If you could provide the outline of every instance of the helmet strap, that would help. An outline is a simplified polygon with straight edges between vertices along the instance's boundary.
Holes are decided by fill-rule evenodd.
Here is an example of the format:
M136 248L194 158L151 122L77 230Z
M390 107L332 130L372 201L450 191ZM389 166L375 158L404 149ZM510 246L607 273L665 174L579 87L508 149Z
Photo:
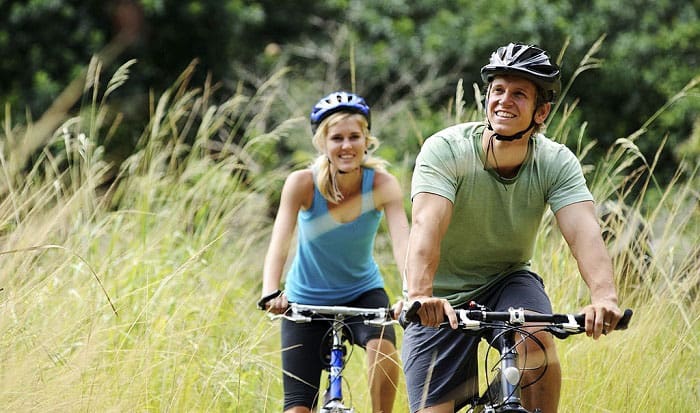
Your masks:
M490 122L487 117L487 127L490 131L494 132L493 134L495 138L500 141L512 141L520 139L536 125L533 114L533 118L527 128L513 135L502 135L495 132Z
M508 135L501 135L495 132L492 126L489 118L487 113L486 120L487 118L487 127L490 131L494 132L495 139L502 141L508 141L508 142L520 139L533 128L538 124L535 122L535 118L537 111L537 109L533 112L531 122L527 128L515 134L507 136Z

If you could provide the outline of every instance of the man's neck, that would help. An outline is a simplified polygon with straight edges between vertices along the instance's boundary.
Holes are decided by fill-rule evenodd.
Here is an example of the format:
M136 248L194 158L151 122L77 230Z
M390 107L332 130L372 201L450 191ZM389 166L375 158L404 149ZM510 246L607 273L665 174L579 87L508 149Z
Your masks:
M491 131L485 128L482 138L482 148L486 156L486 164L487 168L494 169L501 177L510 178L514 177L525 160L527 156L530 137L530 133L520 139L512 141L501 141L491 137L495 134Z

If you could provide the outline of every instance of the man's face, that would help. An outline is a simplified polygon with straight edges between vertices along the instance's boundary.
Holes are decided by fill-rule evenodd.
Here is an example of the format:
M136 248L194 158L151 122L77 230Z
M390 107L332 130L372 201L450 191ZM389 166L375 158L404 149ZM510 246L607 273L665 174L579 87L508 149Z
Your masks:
M496 133L507 136L515 134L528 128L536 110L537 88L533 82L517 76L496 76L490 85L487 106L487 113L492 127ZM538 110L534 120L538 123L543 123L549 111Z

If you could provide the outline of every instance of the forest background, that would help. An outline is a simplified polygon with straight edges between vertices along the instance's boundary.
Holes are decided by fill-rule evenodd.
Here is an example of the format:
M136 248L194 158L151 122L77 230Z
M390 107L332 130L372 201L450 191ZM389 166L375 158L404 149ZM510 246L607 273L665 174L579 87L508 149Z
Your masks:
M632 328L597 343L577 338L560 344L565 375L563 411L689 411L700 402L700 366L697 357L700 272L700 192L697 176L700 154L699 86L700 30L698 1L422 1L316 1L30 0L0 2L0 100L3 104L0 156L0 408L15 411L280 411L281 393L277 325L253 310L260 291L262 259L284 176L313 159L307 113L315 100L333 90L346 89L362 94L372 107L373 131L382 141L380 151L408 193L412 163L425 137L454 122L482 119L480 68L495 48L511 41L536 44L552 52L562 66L565 89L546 132L578 153L596 198L610 250L614 257L622 303L636 310ZM569 252L548 215L534 259L558 310L575 312L588 299ZM400 285L384 228L377 239L377 257L387 277L387 288L394 299L400 297ZM367 407L360 356L348 371L356 405ZM404 411L405 400L401 390L396 411Z

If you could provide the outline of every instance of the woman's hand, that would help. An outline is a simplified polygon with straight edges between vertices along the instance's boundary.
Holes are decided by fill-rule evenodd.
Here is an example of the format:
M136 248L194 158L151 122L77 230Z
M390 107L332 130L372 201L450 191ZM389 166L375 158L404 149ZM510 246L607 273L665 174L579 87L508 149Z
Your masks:
M287 309L289 305L286 295L283 291L277 290L273 292L263 296L258 302L257 307L262 310L275 314L280 314L284 313Z

